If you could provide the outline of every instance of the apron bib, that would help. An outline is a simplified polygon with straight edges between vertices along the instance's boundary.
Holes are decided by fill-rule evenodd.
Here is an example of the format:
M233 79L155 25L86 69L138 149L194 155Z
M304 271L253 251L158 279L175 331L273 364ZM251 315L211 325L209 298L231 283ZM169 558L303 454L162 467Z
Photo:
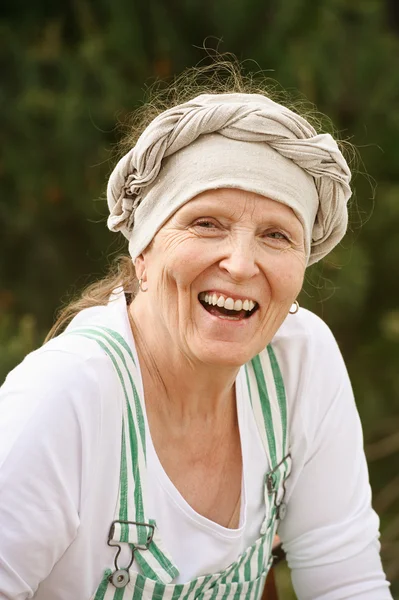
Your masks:
M265 515L257 540L222 572L199 577L184 584L172 584L173 579L180 573L162 542L155 521L146 514L146 433L143 407L135 383L139 378L139 371L130 348L122 336L115 331L101 326L74 329L67 335L79 335L95 340L107 354L112 362L123 391L122 432L119 492L114 521L109 525L108 544L116 549L113 568L105 571L98 588L89 600L259 600L272 562L272 545L279 521L285 517L285 481L291 471L291 457L288 451L287 408L284 386L276 358L271 346L248 363L245 368L249 396L265 451L271 468L265 477L264 488ZM130 558L121 565L118 559L123 546L129 549ZM140 574L130 569L134 560L139 567Z

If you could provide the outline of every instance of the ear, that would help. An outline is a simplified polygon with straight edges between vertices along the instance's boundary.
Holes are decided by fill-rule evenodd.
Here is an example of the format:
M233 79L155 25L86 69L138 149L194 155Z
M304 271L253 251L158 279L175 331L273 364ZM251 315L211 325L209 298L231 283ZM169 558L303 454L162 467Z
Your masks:
M145 261L144 256L145 255L141 254L135 259L134 264L135 269L136 273L137 280L145 278L144 277L145 271Z

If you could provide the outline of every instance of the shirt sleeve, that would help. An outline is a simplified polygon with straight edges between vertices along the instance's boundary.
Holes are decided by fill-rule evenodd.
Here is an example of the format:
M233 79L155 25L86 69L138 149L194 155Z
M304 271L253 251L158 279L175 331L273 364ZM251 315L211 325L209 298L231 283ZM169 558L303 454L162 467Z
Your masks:
M92 400L100 397L96 379L88 363L68 352L40 350L30 356L10 374L0 392L0 599L17 600L32 598L40 582L44 580L76 536L79 525L79 513L85 496L88 474L95 463L94 457L99 429L99 412Z
M335 340L326 325L313 314L308 320L306 338L300 336L292 341L291 350L300 357L297 367L298 381L291 425L293 442L292 453L294 466L291 485L287 485L288 510L286 519L280 525L279 532L291 571L294 588L299 600L387 600L392 598L381 564L379 553L379 520L371 505L371 493L363 443L362 430L347 372Z

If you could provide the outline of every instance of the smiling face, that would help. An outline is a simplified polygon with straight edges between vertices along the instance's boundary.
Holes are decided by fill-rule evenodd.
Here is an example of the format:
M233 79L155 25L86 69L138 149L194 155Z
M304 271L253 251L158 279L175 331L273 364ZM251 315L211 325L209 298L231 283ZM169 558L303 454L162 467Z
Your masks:
M264 349L283 321L302 286L306 262L303 228L293 211L287 206L256 194L236 189L219 189L205 192L181 207L158 232L151 244L135 262L137 276L143 278L148 289L147 294L139 293L133 303L132 310L139 316L141 327L150 327L160 347L167 353L176 350L194 364L198 361L206 364L240 366Z

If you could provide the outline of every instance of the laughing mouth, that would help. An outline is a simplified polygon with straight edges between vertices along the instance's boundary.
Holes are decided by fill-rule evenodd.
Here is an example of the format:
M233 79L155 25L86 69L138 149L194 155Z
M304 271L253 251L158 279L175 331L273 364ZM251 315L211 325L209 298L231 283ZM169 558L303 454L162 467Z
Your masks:
M258 303L248 298L234 300L232 298L216 292L201 292L198 297L200 302L207 312L213 315L223 319L238 320L247 319L255 313L259 307Z

